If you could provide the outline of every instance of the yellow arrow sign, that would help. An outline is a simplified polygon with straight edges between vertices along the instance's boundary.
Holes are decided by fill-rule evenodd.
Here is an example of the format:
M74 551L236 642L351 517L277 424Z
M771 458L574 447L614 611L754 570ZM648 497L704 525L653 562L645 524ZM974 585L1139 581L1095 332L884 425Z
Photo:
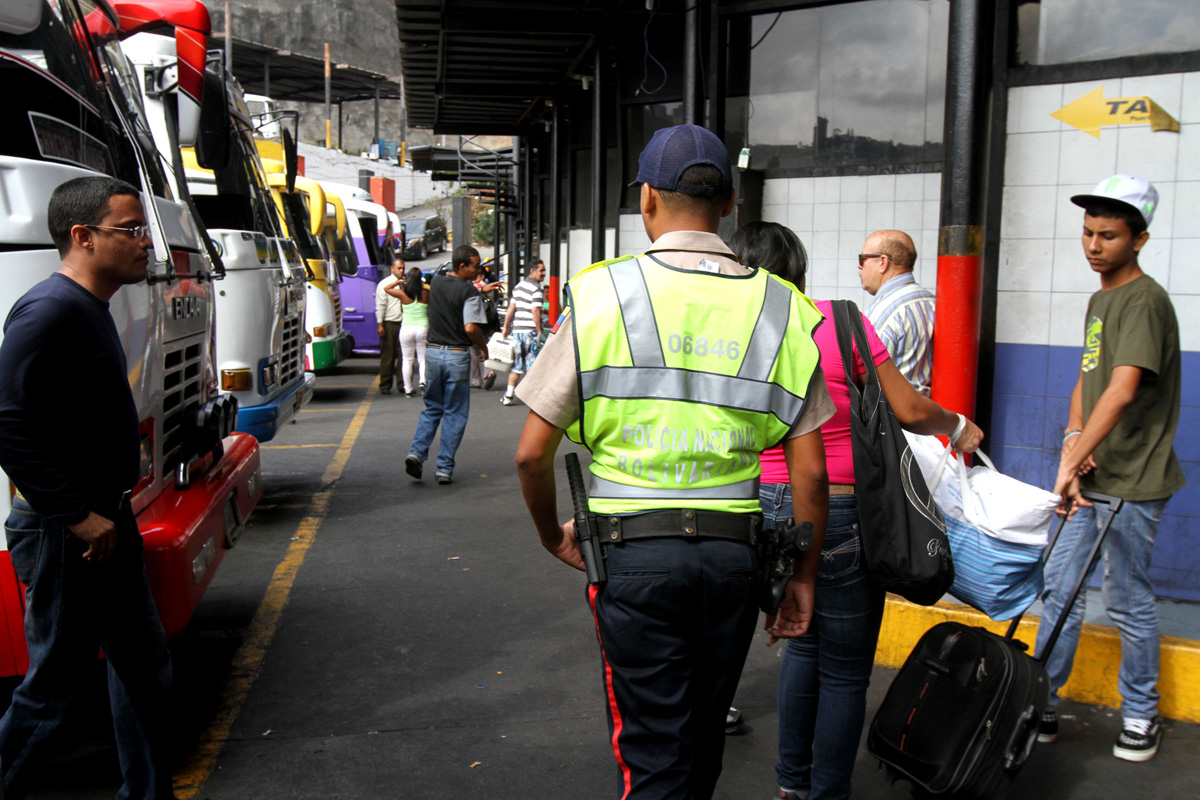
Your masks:
M1050 114L1055 118L1099 139L1101 127L1115 125L1149 124L1153 131L1180 131L1179 123L1169 114L1148 97L1103 98L1103 87L1098 88Z

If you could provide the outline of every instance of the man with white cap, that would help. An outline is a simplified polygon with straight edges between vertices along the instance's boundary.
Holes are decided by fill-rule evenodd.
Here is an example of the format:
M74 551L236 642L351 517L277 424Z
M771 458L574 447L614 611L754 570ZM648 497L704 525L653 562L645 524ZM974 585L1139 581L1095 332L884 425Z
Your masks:
M1038 632L1037 649L1040 653L1086 563L1104 514L1080 495L1082 489L1120 497L1126 502L1113 521L1104 548L1103 597L1109 616L1117 623L1123 645L1118 687L1122 696L1123 729L1113 746L1114 757L1139 762L1155 757L1161 737L1158 704L1159 643L1155 596L1148 572L1159 520L1171 495L1186 483L1172 445L1179 419L1181 378L1179 328L1168 293L1138 265L1158 201L1157 190L1142 178L1117 174L1099 183L1092 193L1073 196L1071 201L1085 209L1082 240L1085 257L1102 284L1087 306L1081 367L1071 400L1054 492L1063 495L1059 513L1071 516L1046 566L1046 585L1051 588ZM1058 691L1069 677L1084 615L1084 596L1070 610L1062 635L1047 664L1052 696L1039 733L1040 742L1056 740Z

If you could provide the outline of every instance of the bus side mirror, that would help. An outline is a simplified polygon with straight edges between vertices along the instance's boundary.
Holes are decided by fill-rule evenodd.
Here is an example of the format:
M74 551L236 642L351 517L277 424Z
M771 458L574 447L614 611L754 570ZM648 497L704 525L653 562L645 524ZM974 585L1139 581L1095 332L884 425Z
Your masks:
M295 191L295 184L298 171L298 148L294 139L288 129L282 128L282 137L284 153L286 177L286 192L291 193Z
M232 135L227 94L225 84L220 74L207 70L204 75L204 88L195 149L197 162L203 168L217 171L227 168L231 159L231 139Z

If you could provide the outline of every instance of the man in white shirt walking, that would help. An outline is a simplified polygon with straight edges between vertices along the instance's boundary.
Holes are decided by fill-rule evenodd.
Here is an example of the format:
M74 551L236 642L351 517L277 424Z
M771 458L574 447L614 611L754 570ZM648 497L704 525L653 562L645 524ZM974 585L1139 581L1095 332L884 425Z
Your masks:
M534 363L543 329L542 308L544 294L542 284L545 274L545 264L538 259L530 268L527 277L515 287L507 311L503 328L503 336L507 339L511 330L514 362L509 374L506 391L501 401L504 406L513 405L515 388L522 377Z
M899 230L879 230L868 237L858 258L858 266L863 289L874 297L867 310L867 315L900 372L921 395L930 397L932 366L932 341L934 325L935 293L916 283L913 272L918 254L910 236Z
M391 266L389 275L378 283L375 293L375 313L377 321L377 330L380 337L380 389L382 394L391 394L393 382L398 373L397 368L400 356L399 336L403 311L403 303L399 298L389 295L385 289L398 285L402 286L405 278L405 262L401 259L395 259Z

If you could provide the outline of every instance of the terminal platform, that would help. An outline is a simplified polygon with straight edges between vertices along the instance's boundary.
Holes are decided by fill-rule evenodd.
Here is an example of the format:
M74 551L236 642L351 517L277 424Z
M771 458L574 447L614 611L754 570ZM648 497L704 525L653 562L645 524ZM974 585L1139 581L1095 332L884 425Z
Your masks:
M473 390L470 420L451 486L437 486L428 463L425 482L412 482L402 466L423 401L377 392L375 360L352 358L317 381L314 400L261 451L265 495L187 629L172 644L179 701L176 785L181 800L359 800L363 798L522 800L616 798L616 767L607 741L599 658L582 575L560 564L541 548L519 494L512 456L527 409L500 405L502 374L494 391ZM1167 722L1159 757L1142 765L1118 761L1110 751L1120 726L1119 713L1102 704L1066 703L1058 743L1038 746L1008 796L1022 800L1166 800L1200 798L1200 726L1177 718ZM774 774L777 723L774 700L781 647L767 648L761 632L753 645L736 702L748 720L740 735L728 736L724 772L715 797L725 800L767 800L776 796ZM99 669L34 800L96 800L111 798L120 783ZM906 786L889 786L864 748L857 763L854 796L858 800L908 800ZM895 671L882 664L876 667L867 713L872 715ZM1182 614L1169 635L1184 640L1200 638L1195 615ZM907 612L905 624L885 622L889 637L928 625ZM1194 670L1164 683L1164 695L1197 682ZM560 480L560 513L570 513L565 480Z

